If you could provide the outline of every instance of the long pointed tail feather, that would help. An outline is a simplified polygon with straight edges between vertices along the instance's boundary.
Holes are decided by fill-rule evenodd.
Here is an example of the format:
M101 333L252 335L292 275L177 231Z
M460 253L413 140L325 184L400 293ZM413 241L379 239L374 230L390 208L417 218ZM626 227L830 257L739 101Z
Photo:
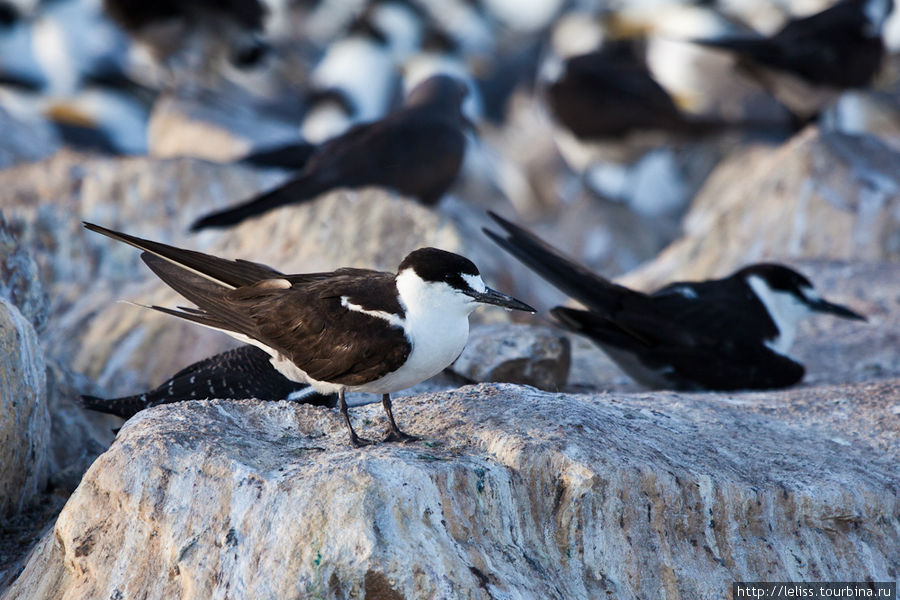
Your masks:
M640 293L618 285L594 273L582 265L566 257L558 250L528 231L506 220L492 212L488 213L507 233L506 238L488 229L483 230L491 239L545 279L573 298L593 309L605 313L613 311L619 305L623 295L636 295Z
M200 252L183 249L119 232L88 222L83 222L84 228L128 244L224 287L233 288L254 283L260 280L283 277L283 274L264 265L243 260L232 260L220 258Z
M287 204L298 204L313 199L327 188L318 183L317 178L310 176L302 176L287 183L267 193L249 200L236 206L208 214L195 221L189 229L194 232L209 228L224 228L233 226L249 218L260 215L271 210Z

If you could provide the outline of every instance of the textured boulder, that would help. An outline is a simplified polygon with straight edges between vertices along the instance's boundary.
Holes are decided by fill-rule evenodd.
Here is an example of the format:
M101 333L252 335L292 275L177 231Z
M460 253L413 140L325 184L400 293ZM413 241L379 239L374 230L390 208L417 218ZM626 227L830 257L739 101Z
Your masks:
M545 327L498 323L473 328L464 351L451 367L454 372L473 382L505 382L523 384L550 391L560 391L565 387L571 362L570 342L561 331Z
M395 409L404 429L424 437L424 442L351 449L337 411L282 403L203 401L150 409L127 423L112 447L96 461L4 599L292 597L351 598L723 598L734 580L894 580L900 559L900 533L891 525L900 509L900 425L882 414L896 411L900 380L742 395L682 394L567 396L504 384L481 385L403 400ZM354 410L361 431L385 428L379 406Z
M0 296L9 299L39 332L45 326L48 315L48 300L40 279L37 265L26 247L19 243L0 210Z
M621 278L624 283L650 289L674 279L698 279L723 275L748 262L810 258L900 260L900 153L873 137L820 132L814 128L809 128L779 148L759 147L740 151L725 161L714 171L694 202L684 221L684 234L651 262Z
M0 518L4 518L19 511L32 500L46 484L48 473L50 419L47 404L46 368L35 330L30 323L12 303L0 296Z

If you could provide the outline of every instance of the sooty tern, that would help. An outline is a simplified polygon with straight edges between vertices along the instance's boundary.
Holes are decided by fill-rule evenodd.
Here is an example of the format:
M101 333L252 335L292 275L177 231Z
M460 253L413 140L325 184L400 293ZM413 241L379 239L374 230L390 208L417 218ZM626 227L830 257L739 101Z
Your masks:
M495 215L490 214L505 231L505 237L486 229L485 233L502 247L561 290L586 306L587 311L558 306L551 311L563 327L590 338L636 381L648 387L693 390L765 389L789 386L800 381L804 374L804 367L786 355L794 339L797 322L811 313L829 313L846 318L865 320L862 316L843 306L828 302L818 295L807 278L786 266L768 263L750 265L723 279L672 283L650 294L635 291L608 281L571 260L529 232Z
M127 419L142 410L157 405L197 399L227 398L231 399L294 400L313 405L333 407L336 403L334 397L321 395L308 386L288 379L276 370L271 363L269 354L253 345L245 345L196 362L181 370L161 385L151 391L131 396L107 399L84 395L81 402L84 407L95 411L114 415Z
M343 268L327 273L285 274L264 265L243 260L230 260L154 242L86 223L86 228L142 249L142 259L161 280L195 304L197 308L149 307L223 332L267 351L276 370L292 381L307 383L320 394L338 394L339 407L354 446L370 442L357 437L349 421L345 391L380 393L390 428L386 442L415 439L399 430L392 415L390 393L410 387L441 372L459 356L468 338L468 316L479 304L491 304L511 309L535 312L529 305L486 287L475 265L463 256L433 248L421 248L410 253L400 264L396 274L363 269Z
M867 87L879 72L886 52L882 37L882 27L893 9L893 0L843 0L820 12L804 18L793 19L771 37L728 37L693 41L702 45L726 50L737 54L741 67L771 93L801 121L813 118L843 89Z
M411 91L403 107L377 121L355 125L344 133L321 144L312 155L298 176L273 190L234 207L206 215L192 224L191 229L195 231L211 227L228 227L282 205L304 202L335 188L375 185L394 189L402 194L415 197L427 205L436 203L454 181L462 163L466 147L465 129L471 125L462 113L462 103L469 90L464 83L448 75L436 75L425 80Z

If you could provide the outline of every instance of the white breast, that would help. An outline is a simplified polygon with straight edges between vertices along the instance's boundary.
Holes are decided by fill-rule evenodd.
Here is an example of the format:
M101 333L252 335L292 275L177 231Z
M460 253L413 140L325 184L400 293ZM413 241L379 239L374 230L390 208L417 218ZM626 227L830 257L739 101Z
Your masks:
M406 362L400 368L373 382L349 389L374 393L389 393L410 387L439 373L453 362L463 350L467 340L469 331L468 316L475 306L470 300L443 283L424 283L411 270L401 274L397 280L398 290L406 312L403 324L412 348Z

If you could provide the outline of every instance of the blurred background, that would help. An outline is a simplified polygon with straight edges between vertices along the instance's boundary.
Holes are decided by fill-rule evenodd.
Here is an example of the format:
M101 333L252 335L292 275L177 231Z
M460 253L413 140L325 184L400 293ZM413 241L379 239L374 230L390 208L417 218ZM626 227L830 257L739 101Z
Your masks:
M176 306L185 302L142 265L137 250L83 230L82 220L180 247L261 262L290 274L351 266L393 270L413 248L432 245L463 254L475 261L489 284L540 309L517 326L504 311L477 311L466 358L443 387L491 379L490 368L498 356L520 365L552 364L544 389L633 391L638 388L590 342L548 327L547 309L568 299L493 244L483 233L489 209L529 229L606 277L649 291L673 280L721 277L752 261L778 260L798 267L826 297L869 316L868 325L825 318L803 323L795 353L808 369L804 385L839 384L895 377L900 373L900 65L900 19L888 0L667 0L170 0L0 0L0 316L12 324L0 329L0 375L21 403L0 426L29 483L18 498L0 498L0 516L43 501L0 546L0 589L44 522L52 517L123 421L86 412L79 404L80 394L127 395L153 389L190 364L237 345L230 337L129 304ZM304 203L283 206L224 229L190 230L198 218L249 200L314 167L331 139L403 109L404 97L419 83L440 72L465 82L466 148L458 174L435 206L378 186L341 185ZM374 162L392 147L362 147Z

